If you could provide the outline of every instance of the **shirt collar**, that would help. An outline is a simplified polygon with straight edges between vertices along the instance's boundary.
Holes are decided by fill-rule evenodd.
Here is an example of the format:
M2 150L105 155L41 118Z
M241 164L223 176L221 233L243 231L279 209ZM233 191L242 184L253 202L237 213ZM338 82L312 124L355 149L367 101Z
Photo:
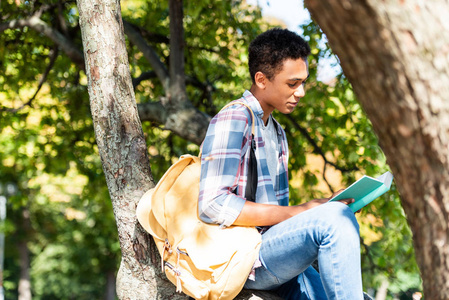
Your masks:
M262 108L259 102L255 97L249 90L245 90L245 91L243 94L243 96L248 103L251 108L252 109L254 114L259 117L262 118L264 113Z
M264 112L258 100L257 99L249 90L245 90L243 94L243 96L253 111L253 113L261 119L262 119ZM278 135L282 135L281 129L280 125L270 113L270 118L272 118L274 124Z

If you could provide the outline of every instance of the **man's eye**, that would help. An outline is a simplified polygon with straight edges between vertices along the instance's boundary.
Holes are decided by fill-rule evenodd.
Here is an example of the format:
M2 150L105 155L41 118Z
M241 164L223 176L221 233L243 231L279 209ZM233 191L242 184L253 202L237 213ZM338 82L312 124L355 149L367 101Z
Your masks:
M288 86L292 88L294 88L298 86L300 84L304 86L306 82L307 81L300 82L298 81L294 83L289 83Z

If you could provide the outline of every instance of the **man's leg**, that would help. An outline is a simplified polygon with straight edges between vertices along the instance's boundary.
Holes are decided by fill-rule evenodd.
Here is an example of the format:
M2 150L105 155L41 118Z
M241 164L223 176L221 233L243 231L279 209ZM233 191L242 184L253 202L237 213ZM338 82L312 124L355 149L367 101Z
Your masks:
M284 299L301 300L306 300L310 299L319 300L328 300L321 282L320 276L316 270L311 266L302 273L296 277L286 283L282 284L279 288L276 289L276 293Z
M256 269L256 282L247 281L245 287L259 289L275 289L295 278L306 270L318 256L321 280L328 299L363 299L360 263L360 245L357 222L353 213L344 203L330 202L319 206L297 215L270 228L262 237L262 243L260 254L263 267Z

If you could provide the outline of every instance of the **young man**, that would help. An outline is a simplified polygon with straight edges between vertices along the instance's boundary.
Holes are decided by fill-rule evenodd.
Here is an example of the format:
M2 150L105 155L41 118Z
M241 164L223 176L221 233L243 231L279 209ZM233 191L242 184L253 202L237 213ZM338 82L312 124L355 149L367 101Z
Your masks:
M347 205L354 200L350 199L328 203L328 199L315 199L300 205L288 206L289 195L288 184L288 150L285 132L271 114L275 109L284 114L291 113L305 93L304 84L308 76L307 56L311 53L309 46L301 37L287 30L273 29L258 36L249 46L249 67L252 83L250 91L246 91L237 101L247 103L254 113L256 152L258 176L255 202L247 201L245 197L249 159L252 121L250 112L244 105L236 104L222 111L211 120L202 148L202 165L199 202L199 215L202 220L209 223L217 223L224 227L234 225L261 227L262 237L259 260L255 262L255 277L247 280L244 288L267 290L274 290L285 299L363 299L360 262L360 250L358 225L353 213ZM319 262L320 274L310 266L317 258Z

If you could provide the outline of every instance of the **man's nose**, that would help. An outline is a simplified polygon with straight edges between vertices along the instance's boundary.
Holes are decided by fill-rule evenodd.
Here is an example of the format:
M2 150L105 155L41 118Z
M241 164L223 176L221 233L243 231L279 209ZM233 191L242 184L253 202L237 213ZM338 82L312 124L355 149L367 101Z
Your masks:
M294 96L297 97L301 98L305 96L304 84L300 84L296 90L295 89Z

